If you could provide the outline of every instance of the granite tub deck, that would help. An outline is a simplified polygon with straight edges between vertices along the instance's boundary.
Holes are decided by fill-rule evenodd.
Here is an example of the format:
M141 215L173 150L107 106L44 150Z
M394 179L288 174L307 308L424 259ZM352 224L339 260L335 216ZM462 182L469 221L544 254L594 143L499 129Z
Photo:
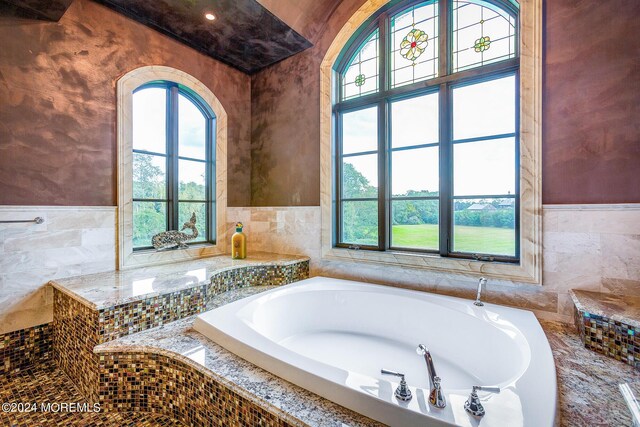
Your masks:
M162 402L158 396L171 396L171 400L185 408L173 408L169 414L191 425L211 425L216 416L218 399L207 390L210 382L224 385L240 398L250 401L277 417L278 422L294 426L315 426L358 427L382 425L290 383L236 356L192 329L192 325L196 316L192 316L143 332L134 334L97 346L94 350L100 360L101 389L118 391L114 395L128 395L128 400L118 400L119 410L129 411L141 404L151 406L152 410L163 411ZM261 292L275 288L271 286L261 286L230 291L215 297L211 304L212 308ZM133 386L125 384L135 368L139 372L154 372L148 379ZM197 378L197 382L206 392L198 394L189 389L193 384L182 379L190 375ZM234 425L258 425L235 420ZM172 381L173 385L166 387L167 381ZM106 402L108 408L116 403Z
M307 278L309 273L309 261L307 257L288 256L272 254L256 254L244 260L231 260L228 255L147 268L83 276L50 282L54 293L54 314L52 333L54 360L89 401L99 402L111 409L124 407L117 400L127 398L100 387L99 360L93 351L95 346L124 336L166 324L207 310L215 296L226 291L245 287L282 285ZM242 399L231 400L232 395L226 387L218 385L219 401L227 403L220 413L226 415L227 419L242 418L250 423L276 417ZM151 411L155 408L142 405L132 410ZM264 422L268 425L285 425L278 422ZM129 378L135 383L137 378ZM163 366L173 363L169 361Z
M170 359L180 364L180 370L189 370L228 386L239 395L256 402L292 425L331 426L379 426L380 424L281 379L236 356L192 329L196 315L181 320L106 343L94 348L101 361L101 369L105 377L100 386L107 388L119 387L134 363L139 371L156 367L158 359ZM629 384L636 394L640 391L640 373L632 368L585 349L571 326L555 322L541 321L543 328L550 342L556 365L558 381L558 425L570 427L599 426L632 426L631 416L619 390L619 384ZM212 308L270 289L270 287L236 289L219 295L211 303ZM131 388L126 390L132 398L128 405L146 397ZM151 383L146 390L153 389L150 395L152 401L159 391ZM143 388L147 383L137 385Z
M640 369L640 297L616 295L605 293L577 290L571 290L570 295L574 303L574 322L584 347L618 360Z

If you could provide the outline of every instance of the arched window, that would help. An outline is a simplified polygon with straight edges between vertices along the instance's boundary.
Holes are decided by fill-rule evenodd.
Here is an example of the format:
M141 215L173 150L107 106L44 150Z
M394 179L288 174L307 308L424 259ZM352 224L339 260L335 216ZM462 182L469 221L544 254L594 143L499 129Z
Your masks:
M226 172L227 116L225 109L210 89L193 76L174 68L163 66L144 66L127 72L117 81L118 195L118 265L120 269L193 259L225 253L226 213ZM152 249L152 236L166 230L181 230L195 212L198 236L188 243L188 247L180 250L156 251ZM188 234L194 233L192 228L182 230Z
M333 96L334 182L333 213L334 247L433 253L444 257L471 258L487 261L520 262L520 183L519 87L520 71L518 2L505 0L441 0L437 1L391 2L363 24L343 49L334 65L336 77Z
M201 98L186 87L173 82L161 81L143 84L133 92L132 142L133 164L133 250L151 249L151 239L157 233L168 230L180 230L183 224L189 222L194 213L196 217L196 228L184 232L198 234L189 244L206 242L215 243L215 116L212 110Z

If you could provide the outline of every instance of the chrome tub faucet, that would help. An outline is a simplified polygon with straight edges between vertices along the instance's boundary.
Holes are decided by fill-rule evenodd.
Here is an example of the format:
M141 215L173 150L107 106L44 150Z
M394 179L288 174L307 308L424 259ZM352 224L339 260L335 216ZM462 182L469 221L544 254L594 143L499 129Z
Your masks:
M436 408L442 408L446 407L446 401L440 385L441 381L441 378L437 376L431 354L427 348L423 344L419 344L416 350L416 354L424 356L427 367L430 384L429 403Z
M476 299L474 303L474 305L479 306L484 306L484 302L483 304L481 300L481 295L483 287L484 286L486 286L487 280L486 278L482 277L479 280L477 287L477 292Z
M412 394L406 382L405 377L403 373L393 371L385 369L381 369L381 374L393 375L401 378L400 384L395 391L395 395L399 400L404 401L408 401L412 399Z

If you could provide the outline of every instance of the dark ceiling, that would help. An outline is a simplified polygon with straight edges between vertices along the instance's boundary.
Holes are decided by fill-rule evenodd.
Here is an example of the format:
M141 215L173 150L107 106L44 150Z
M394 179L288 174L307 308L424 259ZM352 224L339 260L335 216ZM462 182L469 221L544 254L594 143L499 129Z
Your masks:
M49 21L58 21L62 16L73 1L74 0L0 0L0 16L6 16L30 19L35 19Z
M311 47L311 43L262 6L255 0L94 0L220 61L249 74L253 74L268 66ZM0 15L58 21L73 0L0 0ZM212 12L217 18L213 21L209 21L204 18L205 12Z

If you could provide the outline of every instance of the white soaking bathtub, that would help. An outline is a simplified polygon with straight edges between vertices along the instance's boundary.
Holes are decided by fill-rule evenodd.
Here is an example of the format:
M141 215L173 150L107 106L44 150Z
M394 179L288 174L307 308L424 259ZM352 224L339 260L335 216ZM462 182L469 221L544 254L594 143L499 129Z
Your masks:
M478 308L469 300L389 287L321 277L315 277L245 298L199 315L194 324L194 329L244 359L289 381L363 415L391 426L434 426L445 425L513 427L518 426L553 426L556 407L556 379L554 362L547 339L536 318L531 312L490 304ZM444 409L436 409L428 403L429 381L425 359L414 351L419 344L424 344L431 352L447 403ZM478 392L487 414L482 418L476 418L464 411L464 405L473 385L501 387L500 394ZM381 368L404 373L413 396L410 402L401 402L393 396L399 379L380 374Z

